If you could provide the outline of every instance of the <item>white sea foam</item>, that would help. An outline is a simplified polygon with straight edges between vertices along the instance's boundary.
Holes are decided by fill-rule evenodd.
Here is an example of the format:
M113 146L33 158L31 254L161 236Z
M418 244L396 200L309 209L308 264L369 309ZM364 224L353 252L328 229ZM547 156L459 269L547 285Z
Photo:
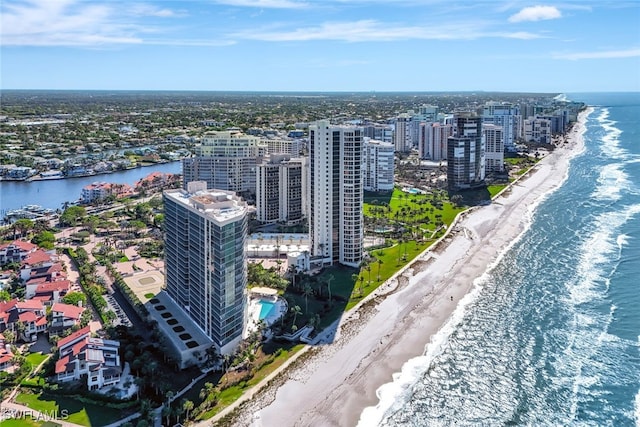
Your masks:
M623 163L613 163L603 166L597 180L598 186L592 195L592 198L599 200L611 200L615 201L620 199L623 191L630 191L632 188L632 184L629 179L629 175L623 170Z
M605 134L601 139L602 143L600 146L602 153L609 157L617 159L624 160L629 158L629 152L620 146L620 135L623 133L622 130L616 127L617 122L608 119L609 114L609 110L605 108L597 118L598 121L605 132Z
M608 274L602 270L602 266L610 262L613 255L619 258L621 247L626 238L624 234L614 236L619 229L629 220L640 212L640 203L626 207L621 210L601 214L596 219L594 225L595 230L583 243L580 250L580 259L577 270L577 276L568 284L571 303L578 305L604 296L599 286L600 282L606 286Z
M628 243L628 236L619 232L630 219L640 213L640 203L623 207L619 210L604 213L596 217L593 223L594 232L584 240L579 250L580 258L574 279L567 284L570 296L568 308L573 314L573 321L570 330L569 343L556 365L561 377L571 381L572 395L570 399L568 424L573 423L577 416L580 403L597 398L598 391L593 389L603 375L607 375L609 381L629 381L625 377L626 373L611 370L616 364L611 358L616 352L610 351L612 347L630 345L609 334L608 329L614 318L617 307L611 304L609 314L605 315L582 305L604 300L609 292L610 278L619 263L610 264L615 259L620 260L622 247Z
M640 390L639 390L635 397L634 406L634 415L636 426L636 427L640 427Z
M616 239L616 244L617 242L620 251L622 251L623 246L624 246L628 245L629 239L629 235L624 234L620 234Z

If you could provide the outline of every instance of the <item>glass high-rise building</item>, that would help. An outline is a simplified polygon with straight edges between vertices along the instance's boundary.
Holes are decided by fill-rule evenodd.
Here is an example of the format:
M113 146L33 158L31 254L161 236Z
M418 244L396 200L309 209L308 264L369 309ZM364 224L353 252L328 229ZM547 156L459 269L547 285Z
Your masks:
M186 189L164 191L165 216L166 290L169 295L188 315L193 321L214 343L222 354L231 353L242 339L246 316L247 298L246 292L247 282L246 252L247 220L247 204L232 192L219 190L207 190L206 182L191 182Z

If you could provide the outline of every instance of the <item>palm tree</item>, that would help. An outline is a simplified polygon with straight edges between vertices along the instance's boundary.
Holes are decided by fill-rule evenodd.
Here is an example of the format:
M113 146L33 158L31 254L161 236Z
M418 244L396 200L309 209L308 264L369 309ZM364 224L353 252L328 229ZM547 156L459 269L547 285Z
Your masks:
M377 280L380 281L380 268L383 263L382 259L378 258L377 257L376 262L378 266L377 275Z
M313 290L309 284L305 284L303 291L303 295L305 298L305 312L308 312L308 296L314 295L313 294Z
M297 268L293 265L289 265L287 269L287 271L290 275L292 283L292 287L295 289L296 282L295 284L296 278Z
M363 290L364 276L362 275L363 276L359 276L360 285L359 286L359 292L361 297L362 297L364 292Z
M351 275L351 278L353 282L354 288L355 290L356 283L357 283L359 279L359 274L357 273L355 273Z
M204 406L208 408L212 404L213 404L217 401L217 397L215 391L215 386L209 382L205 382L204 387L200 391L199 396L203 401Z
M294 314L293 325L295 325L297 317L297 316L302 314L301 308L297 305L296 305L289 310Z
M182 404L183 408L186 412L185 420L188 420L189 418L189 412L194 408L194 404L191 400L187 400Z
M171 407L169 406L163 406L161 412L161 417L165 417L166 419L166 425L169 425L169 417L171 413Z
M402 236L399 238L398 245L398 266L401 262L402 244L405 241L404 236Z
M331 287L331 283L335 278L333 274L330 274L328 278L327 279L327 287L329 299L330 304L332 300Z

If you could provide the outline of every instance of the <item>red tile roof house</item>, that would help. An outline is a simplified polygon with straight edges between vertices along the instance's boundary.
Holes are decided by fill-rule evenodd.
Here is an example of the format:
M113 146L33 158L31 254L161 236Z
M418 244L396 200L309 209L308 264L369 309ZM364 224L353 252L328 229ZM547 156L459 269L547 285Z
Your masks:
M51 328L49 332L52 333L54 329L65 329L73 326L79 324L83 311L84 313L85 308L73 305L61 303L54 303L51 309Z
M0 332L2 332L9 328L11 313L14 309L19 300L13 299L6 302L0 302Z
M16 334L19 330L17 324L19 321L24 325L24 329L20 335L20 338L25 341L36 341L38 333L45 332L48 325L45 308L42 302L37 300L18 301L10 312L9 323Z
M35 282L29 281L27 284L25 294L25 298L32 299L36 299L41 301L46 305L51 305L60 301L71 289L71 284L69 280L46 281L40 281L37 278Z
M7 264L13 262L19 262L23 260L28 254L33 252L37 250L38 246L29 242L18 240L11 242L11 243L0 245L0 265Z
M17 301L15 299L4 303L0 303L0 332L9 329L14 332L19 339L26 341L36 341L38 333L45 332L48 324L45 313L45 308L41 301L34 300L26 301ZM20 330L18 325L19 321L25 328L19 333Z
M94 390L116 384L120 378L121 371L120 359L118 354L120 342L91 337L91 330L88 326L58 341L59 360L55 363L55 371L58 382L78 381L86 374L88 390Z
M36 277L32 277L32 271L36 271L44 268L48 268L55 264L58 260L55 250L49 252L40 249L28 254L21 262L20 277L23 282Z

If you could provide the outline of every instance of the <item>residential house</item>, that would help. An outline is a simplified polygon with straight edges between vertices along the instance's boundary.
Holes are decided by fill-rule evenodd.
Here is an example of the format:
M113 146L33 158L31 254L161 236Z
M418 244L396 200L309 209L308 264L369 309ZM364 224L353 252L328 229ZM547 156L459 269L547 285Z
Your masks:
M68 328L80 323L81 316L85 309L84 307L57 302L52 305L51 312L51 324L50 333L57 329L59 330Z
M42 302L37 300L28 300L26 301L20 301L16 303L9 317L9 322L12 328L19 336L23 341L36 341L38 333L45 332L48 324L46 317L46 313L45 308ZM18 326L18 322L24 327Z
M48 252L41 249L38 249L30 253L21 261L20 278L24 282L32 278L31 272L35 270L51 267L54 263L58 261L58 258L54 250Z
M59 382L78 381L86 374L88 390L94 390L115 384L119 381L122 369L120 363L119 350L120 342L92 337L89 325L58 341L59 358L54 368Z
M0 265L2 265L14 262L20 262L26 258L28 254L35 252L38 248L38 246L29 242L18 240L16 240L8 244L0 245Z

